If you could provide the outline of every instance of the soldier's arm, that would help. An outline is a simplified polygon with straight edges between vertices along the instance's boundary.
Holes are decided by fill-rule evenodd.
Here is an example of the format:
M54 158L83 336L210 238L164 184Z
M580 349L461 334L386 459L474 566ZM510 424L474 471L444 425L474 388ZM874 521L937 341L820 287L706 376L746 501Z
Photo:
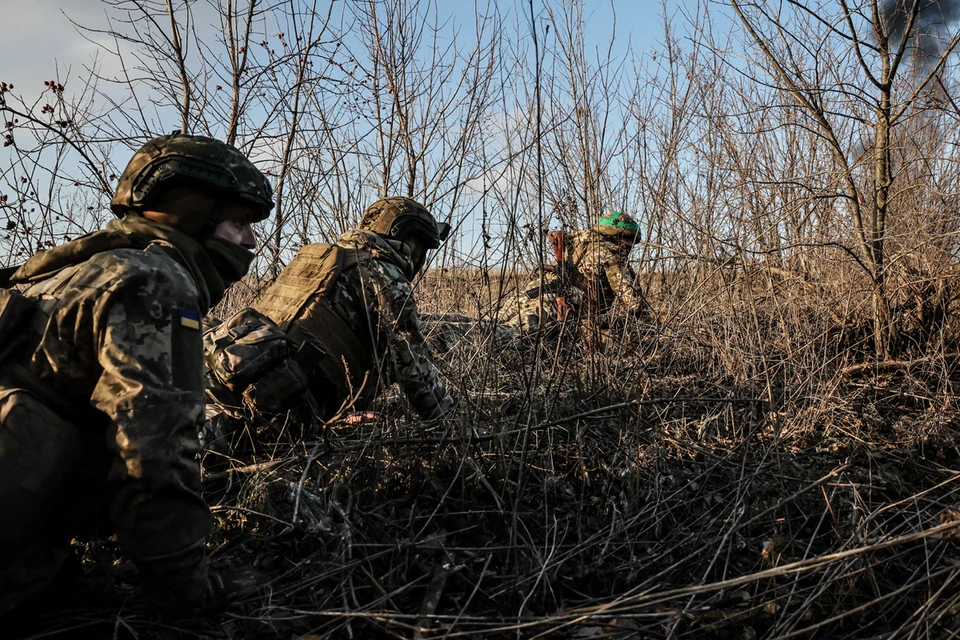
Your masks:
M91 404L110 419L106 440L115 457L109 477L113 488L110 514L125 552L136 563L147 592L162 606L184 603L202 605L207 583L204 543L212 525L209 510L200 495L197 428L204 411L204 388L200 318L195 287L184 271L165 258L132 251L126 261L116 260L103 265L104 272L113 273L113 286L103 294L92 319L99 349L98 359L103 371L91 398Z
M612 290L616 293L618 300L623 306L632 311L640 311L646 306L646 302L638 283L636 273L625 260L611 258L606 261L604 267L605 274Z
M555 265L547 266L542 269L537 269L532 277L522 291L523 294L532 299L544 294L553 294L562 293L565 283L563 276L564 263Z
M392 374L419 415L425 419L439 418L453 409L455 402L446 389L432 361L430 350L422 333L411 284L403 277L393 277L389 274L381 274L378 295L381 308L381 321L389 324L384 329L391 343L389 351L392 355Z

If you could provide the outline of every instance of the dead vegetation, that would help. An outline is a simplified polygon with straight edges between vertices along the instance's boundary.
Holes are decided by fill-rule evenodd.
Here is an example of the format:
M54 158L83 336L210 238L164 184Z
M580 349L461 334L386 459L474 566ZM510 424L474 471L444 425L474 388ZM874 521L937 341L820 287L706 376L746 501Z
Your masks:
M820 295L772 305L763 287L729 288L729 272L693 286L700 298L713 285L720 301L672 322L657 317L640 327L606 328L600 350L588 350L571 335L557 341L526 339L503 342L484 326L453 344L437 359L462 402L456 418L429 425L416 420L398 395L384 397L374 425L333 424L321 437L299 440L277 428L265 430L258 451L231 461L210 453L203 459L206 495L220 528L210 546L213 565L256 565L274 576L267 592L233 606L222 623L195 621L160 625L134 601L115 602L136 590L131 566L104 563L116 550L87 548L89 579L100 583L98 606L43 615L44 630L111 629L123 637L202 638L508 638L951 638L960 630L960 557L956 538L960 520L960 413L953 387L959 377L955 325L949 321L936 332L937 340L905 361L853 360L847 346L824 321L814 325ZM454 312L463 297L422 290L426 310ZM748 320L740 309L756 307ZM681 286L669 289L681 301Z
M88 591L27 619L12 637L239 638L797 638L944 639L960 637L960 525L958 235L956 3L882 0L773 3L759 0L724 3L690 3L663 18L663 38L647 53L588 42L584 1L519 2L513 14L489 2L469 30L439 14L428 0L355 1L343 17L295 3L109 1L110 55L136 68L115 83L158 114L97 107L116 102L96 74L49 88L49 112L0 83L0 110L7 115L0 209L8 219L0 247L4 267L104 223L113 174L161 120L233 140L273 175L281 211L263 232L258 275L232 289L219 314L250 304L300 245L331 240L383 193L408 193L441 212L456 230L416 289L442 371L460 402L455 418L423 425L397 396L384 397L373 425L334 424L325 432L301 440L278 425L264 430L257 448L235 458L204 457L205 492L219 526L210 548L213 565L255 565L275 576L266 593L234 605L224 619L165 622L150 618L136 598L135 571L108 542L77 541L87 572ZM643 241L634 255L651 312L638 323L612 318L605 328L573 334L505 339L491 322L506 299L549 252L545 234L554 227L584 228L612 207L640 219ZM436 320L449 313L481 320L451 328ZM170 67L185 49L198 52L189 69ZM204 40L203 21L235 26ZM906 23L926 25L916 46ZM70 88L84 83L83 99L70 103Z

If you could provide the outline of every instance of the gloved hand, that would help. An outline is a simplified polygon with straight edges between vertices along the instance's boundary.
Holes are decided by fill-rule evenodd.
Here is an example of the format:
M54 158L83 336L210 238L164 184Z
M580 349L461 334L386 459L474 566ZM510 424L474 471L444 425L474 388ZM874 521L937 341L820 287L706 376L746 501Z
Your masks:
M375 422L377 418L377 413L366 411L364 412L357 412L349 413L343 417L343 422L346 424L353 425L370 424Z
M230 603L254 594L264 589L271 579L267 573L251 567L237 567L235 568L210 569L208 576L208 585L205 606L205 610L213 613L223 611Z

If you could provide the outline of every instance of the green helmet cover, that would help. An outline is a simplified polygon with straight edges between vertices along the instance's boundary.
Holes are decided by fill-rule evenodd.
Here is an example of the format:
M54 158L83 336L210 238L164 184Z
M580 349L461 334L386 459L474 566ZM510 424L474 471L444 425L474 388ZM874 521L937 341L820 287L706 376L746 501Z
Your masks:
M639 232L639 225L632 217L625 213L614 211L600 217L599 221L595 227L596 231L604 235L621 237L626 238L636 238Z

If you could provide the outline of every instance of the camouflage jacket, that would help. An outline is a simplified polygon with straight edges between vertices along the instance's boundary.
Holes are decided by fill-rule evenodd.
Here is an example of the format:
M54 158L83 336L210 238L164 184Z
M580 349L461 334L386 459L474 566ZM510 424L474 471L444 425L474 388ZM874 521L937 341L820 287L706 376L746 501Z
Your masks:
M346 268L334 284L330 297L331 306L352 326L357 327L358 338L370 345L376 369L382 382L397 382L413 406L422 417L428 419L440 417L451 410L454 404L432 361L430 350L422 333L411 282L413 268L406 245L386 239L374 233L356 230L341 234L336 244L348 250L359 250L358 255L365 256L353 267Z
M31 327L35 346L15 359L77 412L72 421L86 438L104 449L105 502L125 554L136 563L146 590L158 598L195 605L203 602L207 583L204 544L211 527L211 515L200 494L197 429L204 412L204 385L200 322L212 300L209 291L222 292L222 282L203 248L190 238L170 228L140 219L113 220L105 230L36 256L13 276L23 294L40 302Z
M601 234L592 230L570 232L564 251L565 262L573 266L575 285L585 292L591 305L595 305L600 314L609 310L615 300L628 309L634 311L642 309L645 304L643 296L638 286L636 276L628 261L628 254L619 249L617 244Z
M305 314L281 325L294 340L312 339L329 351L338 353L338 346L353 345L347 350L358 356L352 359L364 372L359 376L347 374L354 390L365 378L368 392L360 394L354 409L364 409L379 387L396 381L422 418L431 419L442 416L453 408L454 402L437 373L421 328L410 280L413 269L407 246L368 231L354 230L339 236L336 250L342 253L342 272L323 290L324 304L307 303ZM328 309L336 323L349 336L331 335L333 323L310 317L310 309ZM339 407L328 405L345 401L347 394L338 380L340 398L324 398L321 390L314 390L315 397L334 411ZM261 309L269 316L272 311Z
M501 314L501 323L507 326L528 331L551 328L564 321L570 312L581 312L587 309L601 315L609 310L616 300L629 311L637 312L645 307L644 298L636 282L636 276L627 259L627 255L611 240L593 230L566 233L563 262L538 270L522 289L516 298L505 301Z

